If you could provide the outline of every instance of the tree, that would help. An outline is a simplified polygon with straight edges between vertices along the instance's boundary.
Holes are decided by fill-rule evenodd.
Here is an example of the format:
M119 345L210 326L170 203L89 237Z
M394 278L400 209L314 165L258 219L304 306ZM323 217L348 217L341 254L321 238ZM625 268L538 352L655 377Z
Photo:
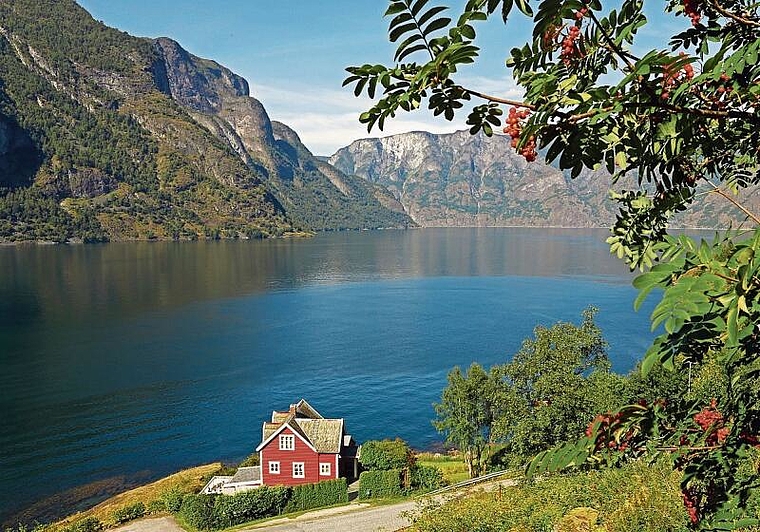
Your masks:
M456 447L463 452L471 479L485 472L485 456L488 445L492 443L492 430L494 419L496 391L499 380L484 370L479 364L473 363L464 375L458 366L448 373L448 385L442 392L441 402L433 404L438 418L432 423L437 430L446 434L446 442Z
M760 4L742 0L668 0L664 9L683 23L668 43L643 54L636 53L637 31L647 24L642 0L623 0L616 9L604 8L599 0L544 0L535 8L531 0L468 0L459 16L447 17L445 6L429 6L429 0L391 0L388 8L390 41L399 43L392 64L349 67L345 84L353 85L356 96L365 92L378 101L359 118L370 129L401 111L413 111L425 102L434 113L452 121L466 102L480 100L466 118L472 132L490 135L502 125L503 107L509 106L504 133L512 137L514 147L530 161L542 154L576 177L583 168L606 167L623 191L614 195L621 209L608 240L612 251L634 268L648 270L633 283L641 291L636 306L655 288L662 289L662 298L652 314L652 326L665 328L644 356L641 367L645 375L657 365L679 372L714 357L728 378L726 392L707 405L698 401L650 402L629 406L593 422L586 437L558 452L541 454L530 470L614 462L646 453L669 453L675 467L683 472L681 490L694 527L727 529L747 523L746 500L758 489L758 475L741 476L743 466L760 439L760 406L754 401L760 348L757 326L760 316L760 218L741 203L738 193L759 182L760 101ZM532 41L511 51L507 64L524 92L524 100L514 101L491 96L455 82L457 69L478 59L477 23L499 15L505 22L517 11L532 18ZM689 207L698 194L716 194L737 207L737 220L747 228L745 234L726 233L709 242L668 236L666 228L674 214Z
M606 350L607 344L594 321L596 309L590 308L584 311L582 325L560 322L549 327L539 326L534 329L534 337L526 340L510 362L492 367L488 372L475 362L464 375L458 367L449 372L447 387L443 390L441 403L434 405L438 418L433 424L447 435L447 441L464 451L471 477L484 473L494 444L506 444L501 452L513 457L526 457L577 436L594 415L620 406L625 379L609 372L610 366Z
M610 366L606 350L607 344L594 320L596 309L591 308L584 310L582 323L579 327L571 323L559 322L550 327L536 326L533 338L524 341L520 350L509 363L495 367L492 371L500 380L502 395L511 400L495 402L499 407L495 416L493 440L507 442L510 452L525 457L576 437L594 415L622 405L619 401L624 379L609 372Z

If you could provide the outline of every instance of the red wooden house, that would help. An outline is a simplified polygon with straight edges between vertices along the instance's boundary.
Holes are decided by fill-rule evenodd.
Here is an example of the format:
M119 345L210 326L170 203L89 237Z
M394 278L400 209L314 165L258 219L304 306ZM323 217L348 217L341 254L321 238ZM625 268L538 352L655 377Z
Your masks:
M346 433L343 419L326 419L303 399L283 412L273 411L271 422L264 422L262 432L262 442L256 449L260 456L261 480L262 485L284 485L289 486L316 482L343 477L352 482L358 475L357 446L352 437Z

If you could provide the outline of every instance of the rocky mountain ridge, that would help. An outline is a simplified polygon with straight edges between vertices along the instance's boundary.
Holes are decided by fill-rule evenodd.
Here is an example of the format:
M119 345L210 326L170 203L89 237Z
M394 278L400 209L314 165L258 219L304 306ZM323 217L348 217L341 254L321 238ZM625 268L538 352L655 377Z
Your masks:
M345 174L354 174L388 189L416 223L422 226L492 226L608 227L614 222L617 211L616 204L608 198L612 179L604 170L592 171L586 170L575 179L553 167L539 161L528 163L511 148L508 137L477 135L473 137L467 130L448 134L415 132L376 138L360 139L339 150L327 160ZM674 226L696 228L738 227L745 217L729 202L705 189L699 196L693 208L675 217ZM743 192L741 200L752 210L760 212L760 194L756 187ZM637 188L638 183L625 182L615 184L614 189Z

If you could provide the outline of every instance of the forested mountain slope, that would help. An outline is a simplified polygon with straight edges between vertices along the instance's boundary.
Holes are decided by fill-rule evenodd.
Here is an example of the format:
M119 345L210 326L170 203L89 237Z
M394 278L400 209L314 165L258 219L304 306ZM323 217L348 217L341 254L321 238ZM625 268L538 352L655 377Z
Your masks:
M273 125L260 102L249 96L248 82L217 63L191 55L171 39L139 39L99 23L72 0L14 0L0 3L0 240L111 240L271 236L295 229L330 229L404 226L411 223L382 188L323 167L285 126Z

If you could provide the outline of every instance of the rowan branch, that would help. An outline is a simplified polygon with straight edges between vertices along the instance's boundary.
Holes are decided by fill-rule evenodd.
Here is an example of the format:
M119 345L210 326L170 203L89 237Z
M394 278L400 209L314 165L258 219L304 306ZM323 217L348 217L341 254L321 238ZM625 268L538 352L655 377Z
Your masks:
M745 207L735 198L717 186L712 183L709 184L714 188L711 192L718 194L727 200L740 210L757 225L760 225L760 218Z
M728 10L719 4L717 0L712 0L712 4L715 9L722 15L736 22L746 25L756 27L760 27L760 22L737 15Z

